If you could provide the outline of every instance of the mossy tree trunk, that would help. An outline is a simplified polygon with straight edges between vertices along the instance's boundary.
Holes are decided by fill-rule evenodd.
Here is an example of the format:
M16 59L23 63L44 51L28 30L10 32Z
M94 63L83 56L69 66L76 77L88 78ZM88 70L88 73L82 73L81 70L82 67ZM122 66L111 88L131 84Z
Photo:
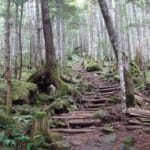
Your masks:
M41 0L42 19L43 25L43 30L45 42L46 55L45 56L46 63L45 67L44 67L40 70L31 76L29 80L31 82L37 83L41 91L47 90L50 84L53 84L56 88L58 91L58 95L63 95L65 91L68 91L69 87L68 85L61 80L59 72L58 65L56 58L55 50L54 47L53 38L51 22L49 12L48 4L48 0Z
M126 106L127 108L131 107L135 107L136 103L134 93L134 88L132 79L131 74L124 66L124 71L125 85L126 90L125 88L126 91L125 93L126 101Z

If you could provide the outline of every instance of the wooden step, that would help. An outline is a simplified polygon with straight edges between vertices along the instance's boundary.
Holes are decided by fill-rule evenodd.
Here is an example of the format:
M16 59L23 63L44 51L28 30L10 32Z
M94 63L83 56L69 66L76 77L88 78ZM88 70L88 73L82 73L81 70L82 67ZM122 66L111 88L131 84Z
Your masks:
M58 132L66 134L77 134L84 133L97 132L93 129L68 129L61 128L57 129L50 129L50 132Z
M77 126L80 127L88 127L94 125L95 126L100 125L101 121L100 119L84 120L80 120L82 119L78 120L80 119L76 120L72 120L67 123L72 127L72 128Z
M85 108L99 108L105 106L105 104L101 103L103 104L85 104Z
M85 115L76 115L72 116L74 115L70 116L71 115L67 116L54 116L49 118L52 119L59 119L57 120L62 119L67 120L68 118L68 120L81 119L85 119L92 118L92 115L87 115L89 114Z
M103 103L107 102L108 98L103 98L101 99L90 99L82 100L82 102L84 102L96 104Z

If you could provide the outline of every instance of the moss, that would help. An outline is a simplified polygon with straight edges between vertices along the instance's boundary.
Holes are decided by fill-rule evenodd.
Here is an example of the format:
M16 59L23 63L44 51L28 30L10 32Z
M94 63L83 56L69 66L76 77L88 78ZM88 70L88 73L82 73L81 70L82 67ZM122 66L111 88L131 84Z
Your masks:
M135 99L134 94L128 92L127 94L126 92L126 104L127 108L131 107L135 107L136 103Z
M136 140L132 137L127 137L123 139L122 142L127 145L131 146L134 145L135 141Z
M65 96L63 95L68 95L69 91L71 91L71 87L67 84L65 82L61 81L61 86L57 89L56 96L56 97Z
M120 79L119 75L114 75L114 80L119 81L120 81Z
M35 119L36 119L40 120L47 116L47 113L46 112L38 111L37 112L36 111L34 115Z
M101 69L100 65L98 63L94 62L90 62L86 64L85 67L86 71L90 72L95 71L100 71Z
M25 82L21 81L13 80L12 85L12 97L13 101L21 100L27 102L29 101L29 99L31 92L35 92L37 89L37 85L33 83L26 82L24 81Z
M5 127L10 126L16 124L15 120L13 118L2 111L0 113L0 127Z
M118 102L118 98L115 96L111 96L108 100L108 102L113 103L117 103Z
M0 96L0 105L4 104L5 102L4 98Z
M114 127L103 127L102 129L102 133L103 132L107 134L110 134L115 132L116 131L112 128Z

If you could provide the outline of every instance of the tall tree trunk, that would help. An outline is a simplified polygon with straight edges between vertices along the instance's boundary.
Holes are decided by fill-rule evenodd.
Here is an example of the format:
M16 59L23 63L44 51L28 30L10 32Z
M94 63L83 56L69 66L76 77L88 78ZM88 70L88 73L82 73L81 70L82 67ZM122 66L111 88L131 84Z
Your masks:
M109 36L110 39L114 50L115 56L118 63L118 54L120 47L118 36L116 31L115 30L111 17L109 13L108 7L106 1L107 0L99 0L99 3L102 13L107 29Z
M16 13L15 20L15 45L14 54L15 64L14 75L15 79L17 79L18 69L18 0L15 1L16 8L16 12L14 13Z
M39 0L36 0L36 39L37 39L36 43L36 47L38 55L37 54L38 57L37 58L38 62L42 65L44 64L42 56L41 45L41 40L40 36L41 32L40 23L40 16L39 11L40 13L39 6Z
M34 43L35 45L34 41L35 43L34 37L35 39L34 34L34 21L35 23L34 19L33 4L33 0L28 0L29 6L29 14L30 28L30 68L35 67L35 55L36 55L35 50L35 46Z
M55 50L54 48L53 37L51 22L49 14L48 1L49 0L41 0L42 17L43 25L43 29L45 42L46 54L46 64L48 67L55 68L56 64L57 64Z
M23 4L24 6L23 0L21 2L21 12L20 17L19 30L19 43L20 57L20 61L19 74L19 81L21 78L22 68L23 64L23 60L22 47L22 26L23 12Z
M111 41L116 58L117 62L118 62L120 77L121 84L122 96L123 101L122 102L122 110L126 109L127 104L126 106L125 103L124 98L125 96L127 102L128 99L128 95L124 93L126 92L125 91L127 90L128 86L126 86L125 85L125 79L126 81L128 76L124 73L124 67L126 66L123 66L122 57L121 45L120 43L119 36L116 31L113 24L108 8L106 1L107 0L99 0L99 3L103 17L108 31L109 37ZM130 85L133 89L132 83L128 82L128 85ZM134 102L131 103L135 103L135 98L133 98L131 100L132 101L134 101ZM133 94L133 97L135 96L134 95L132 92L131 94ZM127 93L129 94L131 93Z
M9 21L10 15L10 0L7 0L6 3L6 11L5 26L5 79L7 86L7 101L6 99L7 103L6 101L8 107L12 107L12 103L11 92L11 60L10 56L11 58L10 49L10 25Z

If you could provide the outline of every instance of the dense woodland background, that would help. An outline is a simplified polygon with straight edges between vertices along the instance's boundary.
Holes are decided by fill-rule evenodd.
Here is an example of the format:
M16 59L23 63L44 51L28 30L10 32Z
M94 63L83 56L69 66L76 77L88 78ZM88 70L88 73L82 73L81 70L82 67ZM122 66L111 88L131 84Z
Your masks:
M121 92L121 104L120 108L121 112L127 112L129 107L135 107L142 108L149 110L150 107L148 99L144 96L150 96L149 88L150 84L150 50L150 0L40 0L1 0L0 3L0 91L0 122L1 129L0 138L0 148L7 146L15 148L16 150L27 145L27 150L36 150L37 146L37 138L47 149L51 144L53 139L46 135L48 126L58 126L51 122L47 123L47 117L67 110L67 112L77 108L76 104L80 101L83 92L90 89L88 84L83 81L78 74L72 72L72 66L78 62L80 62L86 71L97 71L96 74L111 82L115 81L120 84ZM16 123L21 128L13 132L14 127L12 124ZM11 136L8 132L11 127ZM7 114L14 114L12 117ZM30 135L38 136L40 137L34 137ZM20 142L19 146L16 142ZM143 93L140 95L137 93Z

